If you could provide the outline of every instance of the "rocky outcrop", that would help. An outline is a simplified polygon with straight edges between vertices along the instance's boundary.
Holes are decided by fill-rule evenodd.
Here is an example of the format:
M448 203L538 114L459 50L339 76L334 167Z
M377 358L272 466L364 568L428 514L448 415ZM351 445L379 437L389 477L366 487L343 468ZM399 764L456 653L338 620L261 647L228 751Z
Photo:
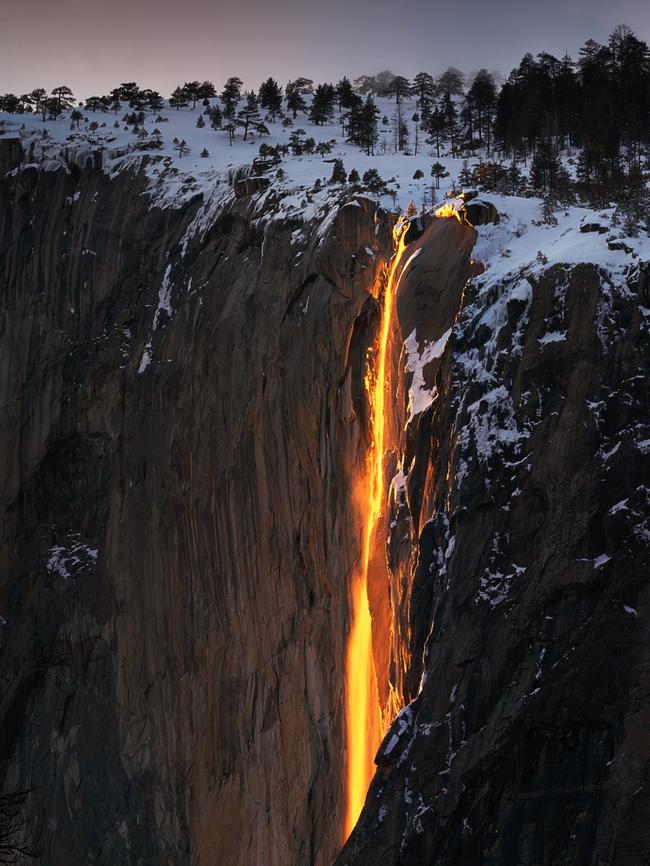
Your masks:
M198 199L177 210L151 207L144 174L122 173L111 179L97 170L70 166L55 171L19 170L0 180L0 340L2 508L0 594L1 632L0 766L5 791L26 791L23 833L45 863L246 864L328 864L339 846L343 796L343 664L348 612L348 576L358 555L358 525L348 497L354 463L363 459L366 432L353 408L363 404L363 362L376 314L371 289L391 251L390 225L363 199L329 214L326 226L302 226L256 212L255 188L241 198L230 188L214 209ZM2 141L6 161L15 156Z
M475 864L479 866L533 866L643 863L650 852L648 778L647 699L650 544L650 462L648 309L643 305L644 266L634 268L626 285L594 265L533 269L494 286L475 280L434 375L437 397L419 419L412 458L403 486L408 491L412 473L424 481L414 505L407 494L396 501L391 521L398 539L419 513L422 523L408 598L410 679L415 697L392 725L376 758L378 768L359 823L336 863L342 864Z

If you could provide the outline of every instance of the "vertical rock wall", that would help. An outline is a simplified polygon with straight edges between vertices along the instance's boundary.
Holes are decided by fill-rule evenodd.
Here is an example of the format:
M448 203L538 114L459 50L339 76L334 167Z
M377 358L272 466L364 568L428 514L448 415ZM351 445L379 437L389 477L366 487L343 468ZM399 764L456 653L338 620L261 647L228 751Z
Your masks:
M349 577L358 559L360 530L350 491L369 442L363 365L377 325L376 289L391 251L390 227L367 201L352 202L311 225L275 216L272 196L241 184L215 207L196 199L180 209L150 208L144 175L107 177L97 170L20 168L20 148L5 140L0 145L0 510L0 774L4 791L25 791L23 836L42 863L64 866L72 862L266 866L327 865L338 849L344 799L343 684ZM468 287L474 232L452 219L435 221L410 248L398 295L391 364L396 393L389 424L388 478L393 478L385 521L390 575L370 582L375 657L384 704L391 687L406 706L387 734L362 819L337 862L341 864L432 864L637 866L650 848L648 837L646 675L649 559L648 268L642 263L623 285L592 265L526 272L486 291L479 281Z
M301 226L255 211L255 198L230 193L214 212L195 200L181 210L150 209L143 175L121 175L111 180L98 171L13 171L20 156L4 141L0 205L0 446L2 453L0 563L0 762L4 791L26 791L24 836L49 866L91 862L252 866L329 863L338 847L343 803L343 670L349 574L358 555L358 527L350 502L350 476L364 452L363 362L376 315L370 290L391 249L389 225L375 224L375 209L363 200L332 214L327 227Z
M589 864L624 866L646 862L650 850L648 780L647 693L650 550L649 302L647 265L636 263L623 283L592 264L531 270L485 290L476 281L433 374L438 396L412 429L413 464L394 518L396 530L413 522L414 509L423 516L409 599L410 681L423 687L394 723L377 755L378 768L362 817L336 864L475 864L479 866L583 866Z

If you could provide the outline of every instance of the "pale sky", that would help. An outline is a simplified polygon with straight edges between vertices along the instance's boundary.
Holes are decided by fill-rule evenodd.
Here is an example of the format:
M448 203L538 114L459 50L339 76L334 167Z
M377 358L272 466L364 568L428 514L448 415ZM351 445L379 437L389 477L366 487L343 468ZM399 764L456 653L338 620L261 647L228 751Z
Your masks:
M640 38L650 42L650 0L543 0L533 3L522 0L402 0L398 3L387 0L249 0L245 2L198 0L37 0L16 3L0 0L0 92L24 93L38 86L70 85L78 97L107 92L122 81L132 80L168 95L177 84L193 79L212 80L218 88L229 75L239 75L247 87L255 87L270 74L282 83L302 75L318 81L335 81L345 74L352 78L386 68L408 76L422 70L438 74L451 64L469 73L482 67L508 74L526 51L577 55L577 49L589 37L603 42L618 23L628 24Z

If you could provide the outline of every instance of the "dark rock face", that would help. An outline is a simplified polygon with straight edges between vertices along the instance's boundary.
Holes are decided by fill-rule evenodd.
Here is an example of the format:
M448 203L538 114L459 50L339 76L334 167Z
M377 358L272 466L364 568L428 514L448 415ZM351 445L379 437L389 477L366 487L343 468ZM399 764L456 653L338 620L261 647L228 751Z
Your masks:
M365 451L365 432L353 409L363 403L363 359L375 320L371 288L391 249L390 229L364 200L340 209L322 235L309 227L292 240L297 225L258 218L253 200L230 192L214 212L203 212L199 200L181 210L150 208L142 176L110 179L99 172L71 167L70 172L25 170L0 180L0 332L1 446L0 647L0 776L7 791L27 790L24 834L50 866L78 863L225 864L329 864L339 846L343 803L343 672L349 574L358 555L358 529L347 482ZM15 168L15 156L2 141L6 170Z
M263 177L250 177L242 179L236 181L234 185L235 194L237 198L243 198L254 194L266 190L270 184L270 179Z
M648 309L643 307L643 267L634 271L628 285L617 284L591 264L566 269L557 267L500 287L489 297L470 291L436 376L439 397L419 422L419 435L428 448L417 450L411 472L417 472L421 453L427 463L423 496L432 505L421 531L410 596L412 680L423 674L421 691L396 720L377 755L378 769L358 825L336 863L342 864L471 864L475 866L571 866L645 863L650 855L650 820L647 683L650 609L650 462ZM410 503L405 497L395 515L407 521Z
M140 174L110 179L91 166L48 172L20 168L20 149L0 143L0 493L0 777L4 791L26 791L23 835L48 866L82 863L253 866L327 866L338 851L344 798L343 685L349 577L358 562L360 532L350 489L369 442L363 365L378 324L375 290L391 251L391 222L365 200L349 202L318 225L284 220L261 180L233 172L230 191L213 205L196 200L181 209L151 207ZM414 230L399 288L390 362L396 394L388 422L390 496L384 521L389 576L369 586L382 702L391 687L407 705L384 738L364 813L336 863L456 866L640 866L649 853L648 732L650 483L648 264L638 263L623 286L592 265L536 271L484 292L471 256L475 231L455 219L435 219ZM433 397L428 408L414 412L415 377ZM405 341L427 361L416 368Z
M497 209L492 202L473 199L464 205L461 210L465 217L472 226L485 225L499 222L499 214Z

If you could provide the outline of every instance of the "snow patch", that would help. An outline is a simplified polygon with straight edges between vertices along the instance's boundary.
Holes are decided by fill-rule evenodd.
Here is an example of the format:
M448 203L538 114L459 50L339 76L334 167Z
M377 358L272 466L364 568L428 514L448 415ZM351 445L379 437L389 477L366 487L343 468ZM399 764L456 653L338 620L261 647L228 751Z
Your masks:
M567 337L566 331L554 331L546 334L541 338L538 339L538 343L543 346L550 343L565 341Z
M451 327L438 339L432 343L425 343L424 348L420 352L415 328L405 342L405 346L407 354L406 371L413 374L409 392L409 423L416 416L422 413L431 406L437 395L436 387L427 388L424 378L424 367L432 361L442 357L452 332Z
M98 557L98 550L80 542L73 542L67 546L57 545L50 548L46 565L48 573L67 579L74 578L79 571L95 564Z

